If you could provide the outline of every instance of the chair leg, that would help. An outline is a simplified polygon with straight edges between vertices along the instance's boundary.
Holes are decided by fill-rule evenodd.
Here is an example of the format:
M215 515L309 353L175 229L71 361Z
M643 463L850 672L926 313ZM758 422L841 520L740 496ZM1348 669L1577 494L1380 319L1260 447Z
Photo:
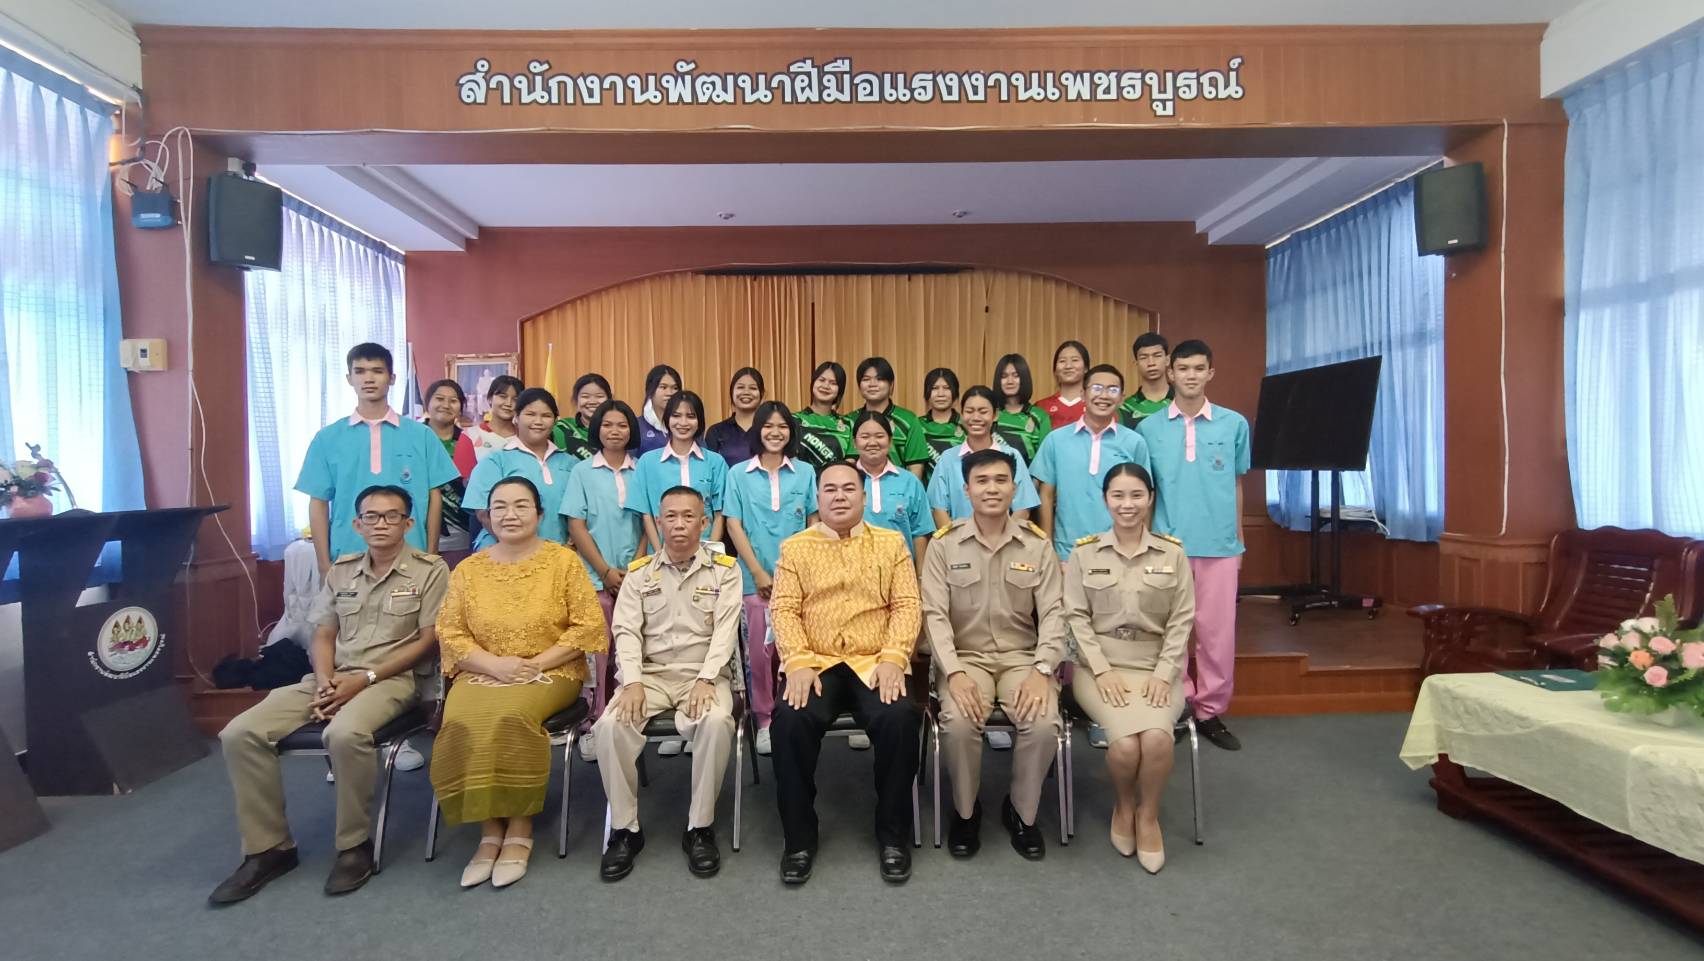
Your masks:
M1073 733L1072 728L1068 723L1063 732L1064 742L1065 776L1067 795L1067 814L1068 832L1074 839L1075 833L1075 763L1073 747Z
M1064 739L1062 732L1056 739L1056 754L1054 769L1058 799L1059 811L1060 845L1065 846L1069 844L1070 838L1065 766Z
M735 739L735 755L733 769L734 792L732 838L732 851L739 852L741 845L741 835L743 812L743 762L746 732L744 726L736 726Z
M754 785L761 784L761 777L759 756L755 749L758 732L754 717L748 713L746 717L747 728L752 747L750 754L753 781Z
M612 833L612 809L606 801L602 847L600 849L600 853L607 851L608 844Z
M377 874L382 871L384 846L387 833L388 808L397 755L407 739L399 738L386 749L383 765L383 784L380 794L377 814L373 830L374 860L373 873Z
M941 765L939 724L931 717L929 724L932 752L931 776L933 807L933 845L938 850L943 844L943 823L941 781Z
M919 763L916 774L914 774L912 795L913 831L913 840L914 848L921 848L923 844L922 835L921 808L921 763ZM924 729L919 727L919 758L926 746ZM925 726L931 719L925 713Z
M1202 828L1202 808L1199 739L1195 721L1191 716L1187 721L1190 746L1191 778L1194 825L1194 842L1198 845L1205 844Z
M441 810L434 791L432 798L427 830L425 859L428 863L435 859L437 835L441 817Z
M572 729L567 732L564 744L563 761L562 792L559 817L558 846L558 858L565 858L567 853L569 804L571 793L571 774L573 750L577 737L577 731Z

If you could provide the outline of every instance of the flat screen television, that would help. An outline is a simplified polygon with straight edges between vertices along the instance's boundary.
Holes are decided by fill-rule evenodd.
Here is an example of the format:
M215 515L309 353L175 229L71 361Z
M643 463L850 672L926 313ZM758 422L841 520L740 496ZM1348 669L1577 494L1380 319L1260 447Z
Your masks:
M1306 470L1358 470L1365 469L1383 356L1373 357L1267 376L1262 380L1252 442L1251 458L1254 468Z

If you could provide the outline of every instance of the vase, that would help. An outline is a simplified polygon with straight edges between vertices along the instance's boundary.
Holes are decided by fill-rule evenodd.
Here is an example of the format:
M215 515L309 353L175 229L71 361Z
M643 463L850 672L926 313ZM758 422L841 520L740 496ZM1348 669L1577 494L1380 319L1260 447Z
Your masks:
M1696 712L1686 707L1672 706L1666 709L1644 717L1647 722L1660 726L1672 728L1686 728L1696 726L1704 721Z
M51 516L53 512L52 502L44 496L35 495L24 497L14 496L8 508L8 516L13 519L37 518Z

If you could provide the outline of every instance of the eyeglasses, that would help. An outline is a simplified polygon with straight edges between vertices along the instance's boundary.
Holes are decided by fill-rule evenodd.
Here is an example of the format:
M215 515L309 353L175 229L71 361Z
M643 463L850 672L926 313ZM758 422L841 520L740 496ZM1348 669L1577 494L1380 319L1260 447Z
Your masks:
M397 526L410 516L409 515L395 510L384 512L365 512L358 515L359 520L365 525L370 527L387 526Z
M1115 385L1095 384L1089 386L1089 390L1090 394L1103 395L1114 397L1120 396L1123 392L1122 387Z
M518 502L511 504L500 504L491 506L488 511L493 515L504 515L513 514L519 516L528 514L538 510L537 505L527 502Z

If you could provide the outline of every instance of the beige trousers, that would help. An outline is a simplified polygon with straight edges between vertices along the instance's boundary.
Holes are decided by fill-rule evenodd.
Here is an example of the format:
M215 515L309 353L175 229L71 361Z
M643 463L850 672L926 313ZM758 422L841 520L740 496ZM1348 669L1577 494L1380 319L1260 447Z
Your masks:
M611 811L611 830L639 830L637 762L645 746L644 725L665 710L675 709L674 722L682 737L692 744L691 791L688 828L710 827L714 823L716 806L735 734L730 683L725 677L715 680L715 702L697 721L687 718L682 708L696 677L646 672L639 681L645 692L644 719L638 727L618 721L608 706L593 728L598 765ZM610 702L614 701L621 688L610 691Z
M1015 703L1019 688L1033 667L1034 657L1030 651L1014 656L983 656L960 654L961 667L978 688L984 705L1001 707L1015 725L1010 793L1014 808L1025 823L1034 825L1047 771L1055 756L1056 738L1063 732L1056 698L1053 710L1021 725L1015 722ZM938 679L942 752L952 784L953 804L960 817L968 818L973 813L980 787L983 727L964 715L948 691L945 676Z

